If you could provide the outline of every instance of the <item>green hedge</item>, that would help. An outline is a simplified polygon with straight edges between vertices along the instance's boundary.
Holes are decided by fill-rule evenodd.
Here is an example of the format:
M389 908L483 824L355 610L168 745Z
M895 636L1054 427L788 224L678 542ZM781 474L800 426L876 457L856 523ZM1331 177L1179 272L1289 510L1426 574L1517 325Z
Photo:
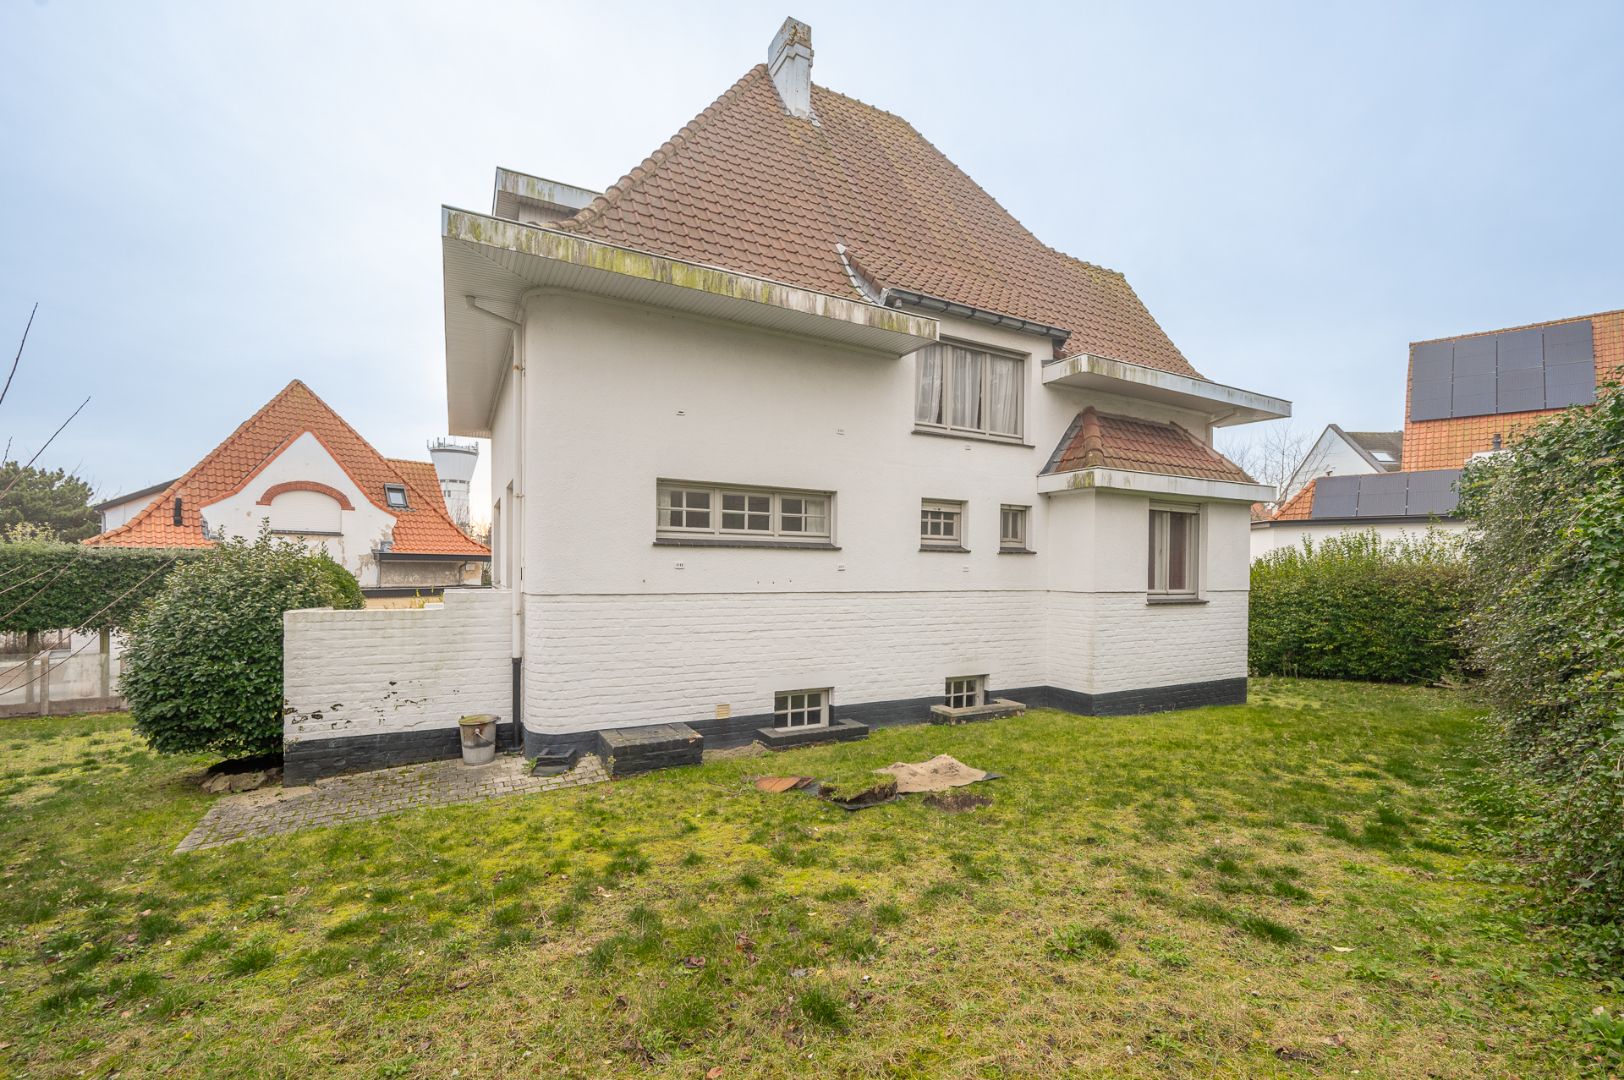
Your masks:
M1514 438L1508 452L1469 465L1463 479L1462 509L1476 526L1466 549L1475 585L1467 638L1494 711L1505 786L1527 795L1521 843L1562 923L1586 937L1592 965L1624 971L1624 586L1624 393L1614 388L1602 393L1593 407L1572 409Z
M313 553L299 544L277 540L263 530L254 543L238 538L222 542L170 574L161 592L149 601L128 629L121 684L138 731L161 753L212 752L227 755L271 753L282 747L283 613L296 608L360 608L364 602L354 578L325 554Z
M1369 531L1345 534L1273 552L1252 564L1249 627L1249 663L1254 673L1389 682L1430 682L1460 667L1462 655L1459 630L1466 604L1466 573L1457 541L1434 530L1413 539L1384 541Z
M0 544L0 632L124 629L143 602L160 591L173 567L202 553L195 549L166 550L96 547L65 543L30 541Z

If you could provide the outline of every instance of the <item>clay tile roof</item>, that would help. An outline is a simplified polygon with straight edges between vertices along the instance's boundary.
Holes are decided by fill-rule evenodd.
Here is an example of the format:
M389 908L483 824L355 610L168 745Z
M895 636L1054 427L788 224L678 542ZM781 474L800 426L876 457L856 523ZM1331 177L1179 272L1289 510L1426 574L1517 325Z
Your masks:
M1052 474L1099 467L1119 470L1245 483L1254 482L1246 472L1177 424L1102 413L1090 406L1078 414L1057 446L1043 473Z
M393 551L402 554L445 554L489 557L489 549L463 534L448 516L431 464L387 460L302 382L295 379L182 477L174 482L125 525L83 541L91 545L139 547L206 547L213 543L203 536L201 509L243 489L283 448L307 431L316 437L374 505L395 517ZM405 484L409 491L410 510L396 512L386 507L385 484ZM172 521L176 497L181 501L181 524Z
M1311 517L1317 478L1308 483L1288 500L1277 508L1272 516L1272 520L1305 520Z
M839 296L865 296L848 274L837 244L876 286L914 292L1071 331L1060 355L1092 354L1200 378L1119 273L1072 258L1045 245L903 119L821 87L813 87L814 122L788 116L764 65L758 65L648 158L575 216L555 226L601 241L733 270Z

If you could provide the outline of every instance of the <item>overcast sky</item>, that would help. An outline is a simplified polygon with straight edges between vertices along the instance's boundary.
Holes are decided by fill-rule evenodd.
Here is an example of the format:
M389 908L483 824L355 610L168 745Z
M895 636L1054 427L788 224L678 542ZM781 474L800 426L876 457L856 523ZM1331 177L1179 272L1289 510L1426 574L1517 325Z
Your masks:
M105 496L178 476L291 379L303 378L386 455L415 456L446 427L438 215L442 202L486 211L496 164L598 189L614 181L759 61L786 13L813 25L814 81L905 117L1048 244L1124 272L1190 361L1211 379L1293 399L1298 427L1399 428L1408 341L1624 306L1624 4L989 4L811 3L780 11L760 4L344 3L249 4L6 0L0 7L0 350L8 359L33 302L41 307L0 427L25 461L86 393L92 403L40 460L79 471Z

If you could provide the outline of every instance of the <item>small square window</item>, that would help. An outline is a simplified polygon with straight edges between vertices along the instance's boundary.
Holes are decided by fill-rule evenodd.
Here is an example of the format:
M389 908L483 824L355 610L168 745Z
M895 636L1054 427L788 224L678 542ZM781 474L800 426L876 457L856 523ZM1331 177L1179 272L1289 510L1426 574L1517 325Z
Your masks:
M1028 507L1012 505L1002 505L1000 512L1000 550L1028 551L1027 533Z
M830 693L830 689L816 689L779 692L775 694L774 727L780 729L792 729L827 726Z
M407 491L405 485L385 484L386 503L389 509L408 509Z
M936 547L959 548L963 546L963 523L964 503L924 500L921 505L920 542L923 547Z
M962 676L947 679L945 699L947 706L951 708L962 708L978 706L985 703L985 690L986 676Z

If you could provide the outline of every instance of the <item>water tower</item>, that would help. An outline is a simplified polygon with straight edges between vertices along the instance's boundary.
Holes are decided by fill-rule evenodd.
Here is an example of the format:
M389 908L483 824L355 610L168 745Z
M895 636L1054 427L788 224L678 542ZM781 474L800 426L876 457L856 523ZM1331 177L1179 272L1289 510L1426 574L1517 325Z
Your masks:
M450 517L460 526L467 527L470 521L470 484L477 462L479 451L478 444L443 437L429 440L428 447Z

